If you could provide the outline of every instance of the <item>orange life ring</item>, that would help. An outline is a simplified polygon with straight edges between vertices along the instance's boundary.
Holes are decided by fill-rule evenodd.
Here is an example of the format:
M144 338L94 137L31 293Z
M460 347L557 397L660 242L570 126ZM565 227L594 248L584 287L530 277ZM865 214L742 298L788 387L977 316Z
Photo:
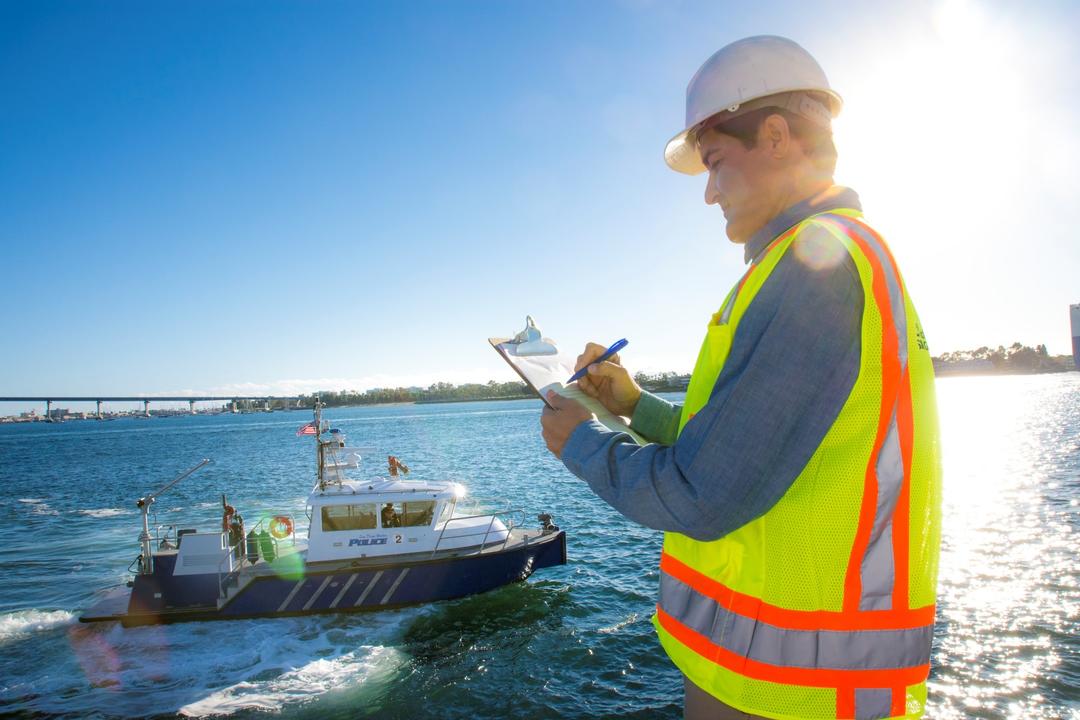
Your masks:
M269 527L269 533L275 538L280 540L285 538L292 534L293 530L293 522L288 516L275 516L270 520Z

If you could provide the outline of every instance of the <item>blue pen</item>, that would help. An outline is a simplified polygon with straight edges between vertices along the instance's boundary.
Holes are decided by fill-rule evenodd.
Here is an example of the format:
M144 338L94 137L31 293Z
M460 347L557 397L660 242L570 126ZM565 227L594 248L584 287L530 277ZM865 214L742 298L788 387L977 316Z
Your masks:
M573 374L567 382L568 384L578 380L586 374L590 365L606 361L613 355L628 345L628 340L624 338L614 343L598 358Z

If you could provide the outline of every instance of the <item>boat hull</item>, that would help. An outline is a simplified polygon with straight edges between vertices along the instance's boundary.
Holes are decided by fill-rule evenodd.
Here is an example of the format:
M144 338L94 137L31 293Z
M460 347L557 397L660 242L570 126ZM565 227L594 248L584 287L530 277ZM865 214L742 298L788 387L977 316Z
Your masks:
M84 622L119 621L125 626L191 621L237 619L367 611L413 605L457 598L484 592L525 579L538 569L566 563L566 532L558 531L523 544L468 554L403 562L369 563L358 566L339 563L307 563L299 573L281 575L269 573L251 577L223 603L176 606L151 607L154 587L140 585L138 581L153 582L151 578L138 577L132 592L113 591L79 618Z

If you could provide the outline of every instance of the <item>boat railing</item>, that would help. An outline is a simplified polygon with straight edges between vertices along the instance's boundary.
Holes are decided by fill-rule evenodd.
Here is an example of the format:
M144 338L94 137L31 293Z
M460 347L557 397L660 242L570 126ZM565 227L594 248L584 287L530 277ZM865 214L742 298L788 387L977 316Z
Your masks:
M156 513L154 513L155 524L154 524L152 541L156 550L175 549L178 545L176 539L176 528L174 525L158 524L156 521ZM141 553L134 558L127 568L126 572L130 574L138 574L144 556Z
M219 563L217 572L219 589L219 598L226 598L228 585L237 577L243 568L255 564L248 558L247 545L248 539L247 534L253 532L258 535L261 527L265 531L269 526L269 522L278 517L287 517L290 525L294 530L287 536L291 542L291 546L295 546L296 540L295 524L293 516L289 515L263 516L256 524L241 536L239 540L228 547L228 551ZM280 556L280 546L285 541L268 533L273 545L275 557ZM226 564L231 560L235 561L230 569L226 569ZM261 540L256 538L255 543Z
M488 519L487 525L483 531L478 530L473 532L451 535L448 540L458 541L464 538L483 538L477 543L468 547L474 547L478 546L482 549L489 545L489 538L493 532L497 534L505 530L505 535L500 544L500 548L505 548L515 527L525 524L525 511L521 509L508 509L487 513L452 517L446 521L440 531L432 552L432 556L439 550L447 530L454 523L461 524L478 519ZM495 529L494 523L498 519L502 520L503 528ZM525 543L528 544L528 536L525 536Z

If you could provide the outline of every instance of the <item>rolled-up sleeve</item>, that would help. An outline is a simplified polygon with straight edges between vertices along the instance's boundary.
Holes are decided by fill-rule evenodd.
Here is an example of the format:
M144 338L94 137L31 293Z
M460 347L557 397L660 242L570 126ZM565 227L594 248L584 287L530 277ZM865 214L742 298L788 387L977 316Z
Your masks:
M675 441L682 410L681 404L674 404L647 391L643 391L631 419L631 428L651 441L664 445L672 445Z
M770 275L738 325L727 360L708 401L674 440L679 417L674 404L665 412L656 396L642 396L646 405L635 412L632 424L654 443L639 447L624 434L609 431L597 422L582 423L574 431L561 452L564 465L621 514L645 526L709 541L723 536L765 513L788 491L834 422L858 377L863 299L862 286L850 257L844 250L835 262L824 269L804 260L801 253L789 251ZM825 240L814 238L818 252Z

